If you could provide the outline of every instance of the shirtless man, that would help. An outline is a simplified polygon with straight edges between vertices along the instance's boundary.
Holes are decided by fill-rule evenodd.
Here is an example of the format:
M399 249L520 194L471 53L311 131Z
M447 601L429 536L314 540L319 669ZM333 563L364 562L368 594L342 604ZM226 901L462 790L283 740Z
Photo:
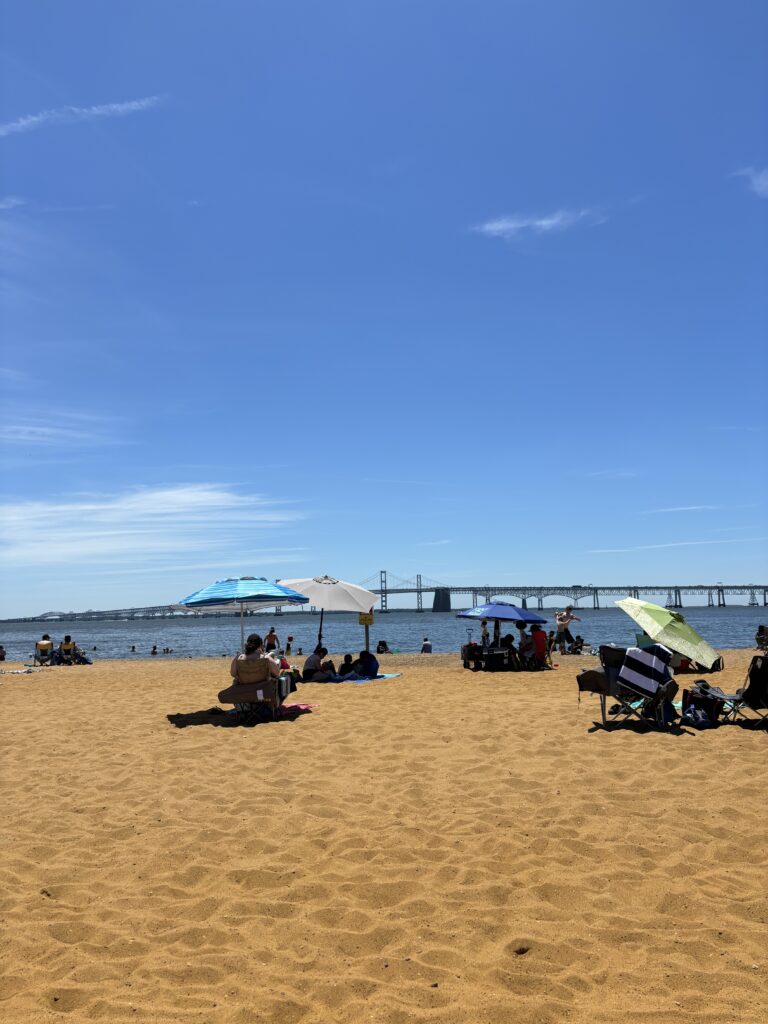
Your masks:
M582 621L573 614L573 606L567 606L564 611L556 613L555 617L557 629L557 634L556 643L562 656L566 654L566 644L573 644L573 637L570 632L569 626L572 621Z

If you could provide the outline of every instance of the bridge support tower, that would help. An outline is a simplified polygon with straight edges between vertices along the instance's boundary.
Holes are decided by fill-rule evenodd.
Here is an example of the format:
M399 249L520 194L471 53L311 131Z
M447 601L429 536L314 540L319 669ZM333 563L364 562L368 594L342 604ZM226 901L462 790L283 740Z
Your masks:
M717 607L726 607L725 594L724 589L719 587L717 590Z
M639 589L636 587L631 589L631 593L630 596L636 599L639 599Z
M417 612L423 612L422 578L421 574L417 574L416 578L417 590Z
M597 589L593 589L593 608L597 610L600 608L599 595Z
M756 591L751 588L748 605L751 607L758 607L758 601Z
M707 595L707 607L714 607L714 598L712 590L708 590Z
M472 607L479 607L478 592L476 591L472 591Z
M537 598L537 609L540 611L544 610L543 596L539 595Z
M388 596L387 591L387 570L380 570L380 598L379 611L385 614L388 610L388 604L387 600Z
M437 613L442 612L451 612L451 597L449 588L443 587L436 587L434 593L433 606L432 610Z
M521 595L521 608L523 609L527 609L528 605L527 604L527 595Z

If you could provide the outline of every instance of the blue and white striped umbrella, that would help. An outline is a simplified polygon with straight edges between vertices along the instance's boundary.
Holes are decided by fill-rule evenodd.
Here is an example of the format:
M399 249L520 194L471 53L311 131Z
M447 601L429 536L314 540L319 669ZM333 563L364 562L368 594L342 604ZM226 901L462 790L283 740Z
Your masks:
M240 604L241 646L244 647L244 628L243 621L245 605L259 605L266 607L281 605L301 605L309 603L309 598L289 588L262 578L242 577L220 580L182 599L178 604L190 608L222 606L234 604Z

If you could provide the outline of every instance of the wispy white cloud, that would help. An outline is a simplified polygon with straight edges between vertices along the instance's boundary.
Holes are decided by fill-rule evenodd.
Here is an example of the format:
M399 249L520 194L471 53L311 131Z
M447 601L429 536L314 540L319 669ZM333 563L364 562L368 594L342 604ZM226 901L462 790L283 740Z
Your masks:
M640 514L675 513L682 512L719 510L722 506L716 505L694 505L688 506L667 507L654 509L645 510Z
M10 569L69 565L79 574L93 566L127 569L141 568L142 561L158 570L195 558L195 564L202 564L201 557L211 560L218 556L221 564L239 561L247 570L251 552L249 540L255 533L296 521L302 513L259 495L241 495L222 485L205 483L154 488L139 488L122 493L76 495L60 500L10 502L0 505L0 563Z
M150 109L158 105L164 97L159 94L134 100L95 105L87 107L79 107L68 105L60 108L41 111L37 113L20 117L13 121L0 124L0 137L30 132L45 126L59 124L72 124L95 119L120 117Z
M49 450L62 447L103 445L119 443L115 430L115 421L102 417L59 409L37 415L30 413L13 418L10 413L7 421L0 424L0 442L9 447L18 446L28 449L42 449ZM10 370L9 382L20 379Z
M763 199L768 199L768 168L755 168L750 166L742 169L736 172L736 176L743 177L747 180L749 187L754 194Z
M535 234L548 234L566 230L581 224L597 225L606 222L606 216L593 208L583 208L575 210L560 209L550 214L540 216L525 214L504 215L475 226L474 231L489 237L511 240L527 232Z
M702 511L717 511L742 509L757 507L753 504L744 504L723 506L719 505L702 504L700 505L666 507L644 510L640 514L674 513Z
M605 549L591 549L586 552L589 554L613 554L694 546L701 546L746 543L755 543L767 541L768 537L749 537L749 538L715 539L683 541Z
M10 210L26 205L26 200L17 196L10 195L0 199L0 211Z

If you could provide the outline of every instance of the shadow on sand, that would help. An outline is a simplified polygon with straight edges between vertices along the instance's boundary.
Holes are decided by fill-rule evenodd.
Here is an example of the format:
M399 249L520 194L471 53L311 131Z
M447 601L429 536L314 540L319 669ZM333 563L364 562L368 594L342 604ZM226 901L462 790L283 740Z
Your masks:
M245 719L239 718L235 713L226 711L218 707L213 707L208 709L185 713L167 714L167 719L174 726L180 729L192 726L208 725L217 727L232 728L251 728L257 725L270 724L275 724L268 713L263 714L255 713L250 715ZM279 721L293 721L302 715L311 713L313 705L284 705L281 709L281 716Z

